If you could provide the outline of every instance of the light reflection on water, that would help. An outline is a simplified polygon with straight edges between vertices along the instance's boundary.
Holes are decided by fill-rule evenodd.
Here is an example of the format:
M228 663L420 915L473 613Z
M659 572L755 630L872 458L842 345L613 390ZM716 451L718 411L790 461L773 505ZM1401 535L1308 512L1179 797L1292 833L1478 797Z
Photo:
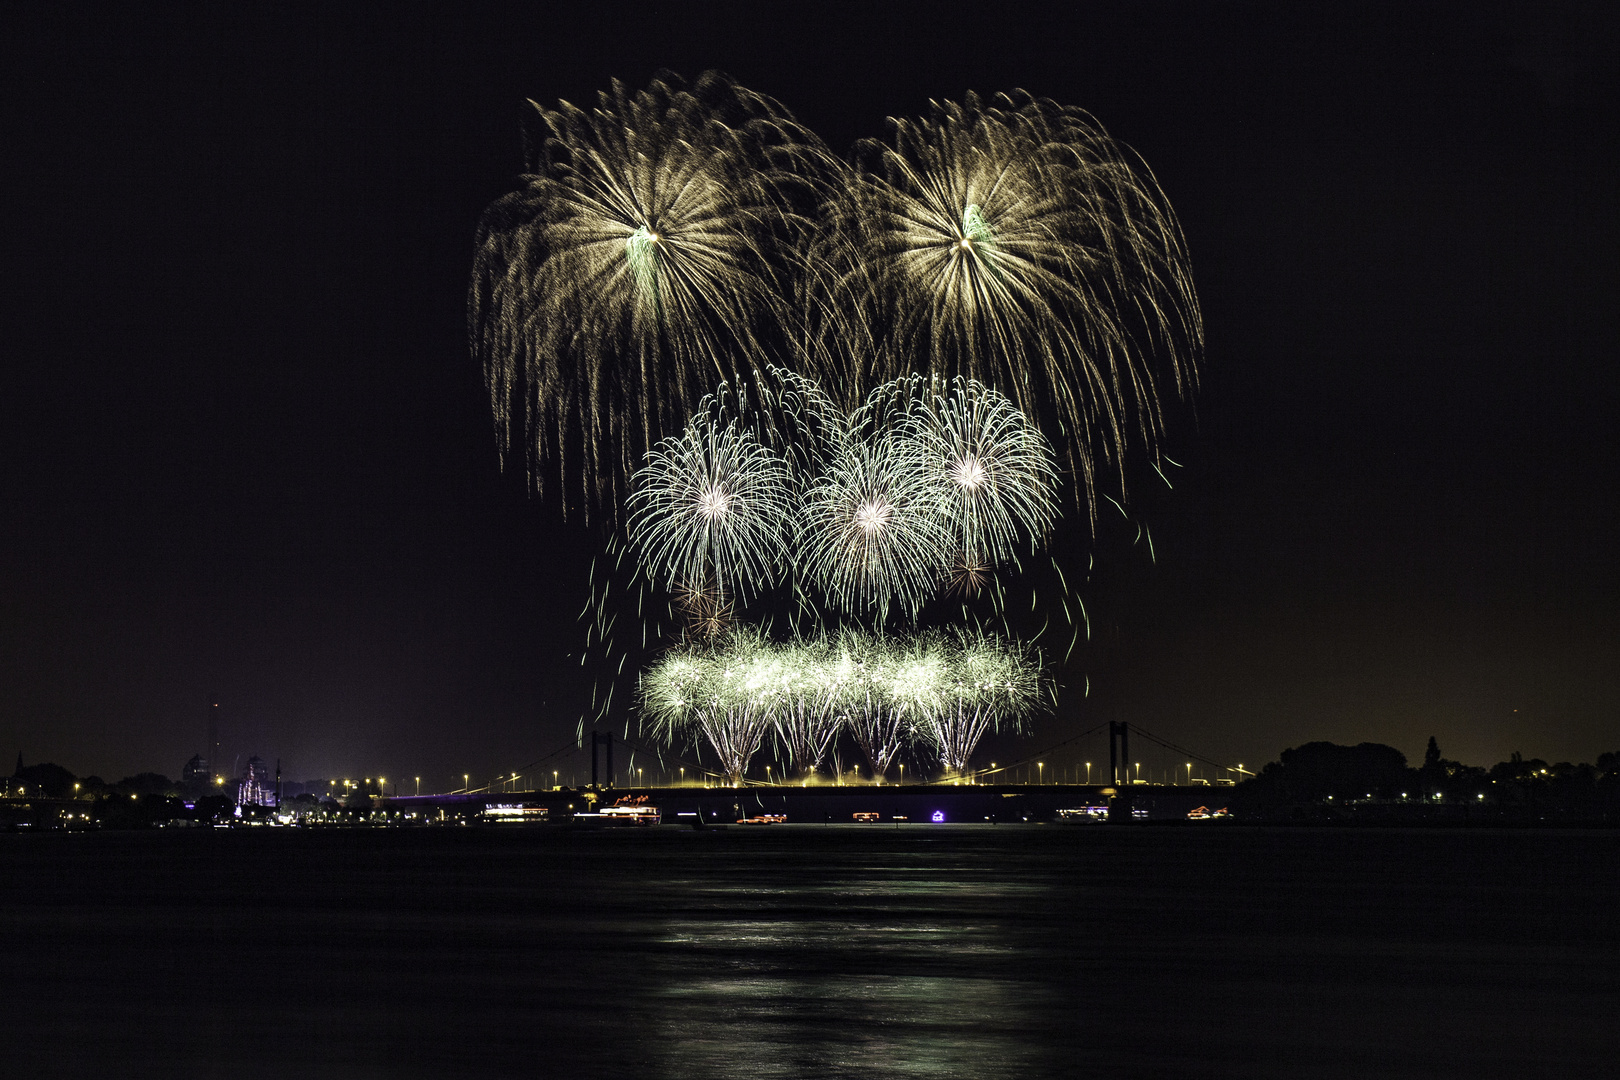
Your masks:
M1005 975L1016 948L995 918L952 919L797 918L756 909L746 917L672 917L659 943L666 947L649 982L659 989L647 996L662 1075L728 1077L803 1077L845 1075L865 1069L887 1077L1028 1076L1039 1067L1042 1047L1030 983ZM870 903L885 896L913 911L938 896L976 892L975 901L995 908L1033 890L1013 885L976 891L952 880L849 880L805 890L835 901ZM743 906L760 907L757 893L743 898ZM801 904L805 896L778 895L778 899Z
M849 1075L865 1070L884 1077L1028 1076L1039 1067L1040 1044L1030 1042L1017 1017L1018 989L1002 979L980 977L747 975L740 973L699 979L662 995L655 1045L660 1048L658 1071L661 1075L727 1077L811 1077Z
M0 952L27 993L12 997L10 1061L19 1074L61 1075L163 1060L184 1075L258 1076L1039 1077L1069 1075L1244 1077L1601 1075L1620 1050L1619 844L1614 834L921 826L904 830L805 827L704 834L670 829L609 834L440 832L0 836Z
M1045 1044L1040 1032L1041 992L1008 962L1019 950L1000 913L1045 904L1050 882L989 873L965 860L943 861L927 848L918 851L840 859L817 876L782 886L693 880L663 891L686 898L680 910L661 922L645 991L634 996L651 1018L657 1075L717 1077L822 1077L862 1073L886 1077L1041 1076Z

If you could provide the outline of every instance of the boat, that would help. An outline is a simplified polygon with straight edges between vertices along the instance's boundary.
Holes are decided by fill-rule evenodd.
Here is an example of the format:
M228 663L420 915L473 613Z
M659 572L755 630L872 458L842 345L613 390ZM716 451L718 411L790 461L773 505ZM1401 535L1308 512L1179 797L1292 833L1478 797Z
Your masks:
M596 811L574 814L572 820L581 825L603 827L636 827L658 825L662 821L659 808L648 803L646 795L638 796L625 796L613 804Z
M531 804L506 803L487 805L481 813L486 821L504 825L545 824L549 818L549 811L547 807Z
M737 823L741 825L771 825L785 823L787 819L786 814L762 814L739 819Z

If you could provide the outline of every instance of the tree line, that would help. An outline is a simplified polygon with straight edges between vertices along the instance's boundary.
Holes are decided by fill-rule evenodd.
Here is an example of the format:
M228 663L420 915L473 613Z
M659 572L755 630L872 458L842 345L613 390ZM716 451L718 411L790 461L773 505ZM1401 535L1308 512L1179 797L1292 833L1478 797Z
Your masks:
M1349 746L1322 741L1284 750L1280 757L1233 791L1233 810L1246 817L1297 820L1324 819L1434 819L1465 818L1473 820L1599 822L1620 821L1620 751L1600 754L1595 763L1548 762L1539 758L1525 758L1518 752L1488 768L1447 759L1433 736L1429 738L1422 763L1414 768L1396 748L1372 742Z

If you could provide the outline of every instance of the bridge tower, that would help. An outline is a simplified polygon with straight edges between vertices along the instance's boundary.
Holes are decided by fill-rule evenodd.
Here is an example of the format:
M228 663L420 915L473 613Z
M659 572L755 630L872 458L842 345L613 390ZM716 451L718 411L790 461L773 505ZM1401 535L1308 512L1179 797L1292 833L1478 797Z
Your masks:
M1132 820L1132 808L1128 722L1118 721L1109 723L1110 751L1110 770L1115 793L1110 801L1108 818L1111 823L1124 823Z
M613 758L613 737L611 731L604 733L593 732L591 734L591 750L592 754L591 771L591 786L596 789L599 785L597 749L599 744L605 746L605 762L607 777L607 787L612 787L614 775Z

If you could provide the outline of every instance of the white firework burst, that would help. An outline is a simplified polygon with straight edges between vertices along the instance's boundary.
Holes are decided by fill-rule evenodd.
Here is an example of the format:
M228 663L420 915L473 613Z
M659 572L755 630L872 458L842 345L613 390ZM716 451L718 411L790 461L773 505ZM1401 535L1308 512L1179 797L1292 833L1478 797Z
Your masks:
M803 575L835 608L848 613L886 618L892 608L911 616L935 593L948 571L952 542L935 509L929 476L919 468L905 438L887 432L865 439L856 431L832 455L823 471L809 482L804 496L795 549Z
M959 379L924 396L909 414L906 430L915 447L919 466L933 478L937 513L953 538L958 569L983 571L1010 558L1018 541L1033 543L1044 537L1058 516L1056 505L1057 478L1053 454L1047 441L1008 397L975 381Z
M700 412L680 436L667 438L656 446L635 478L629 504L628 532L633 545L652 575L686 591L705 594L713 590L718 601L730 592L746 596L773 581L780 572L794 515L792 477L787 462L741 425Z

